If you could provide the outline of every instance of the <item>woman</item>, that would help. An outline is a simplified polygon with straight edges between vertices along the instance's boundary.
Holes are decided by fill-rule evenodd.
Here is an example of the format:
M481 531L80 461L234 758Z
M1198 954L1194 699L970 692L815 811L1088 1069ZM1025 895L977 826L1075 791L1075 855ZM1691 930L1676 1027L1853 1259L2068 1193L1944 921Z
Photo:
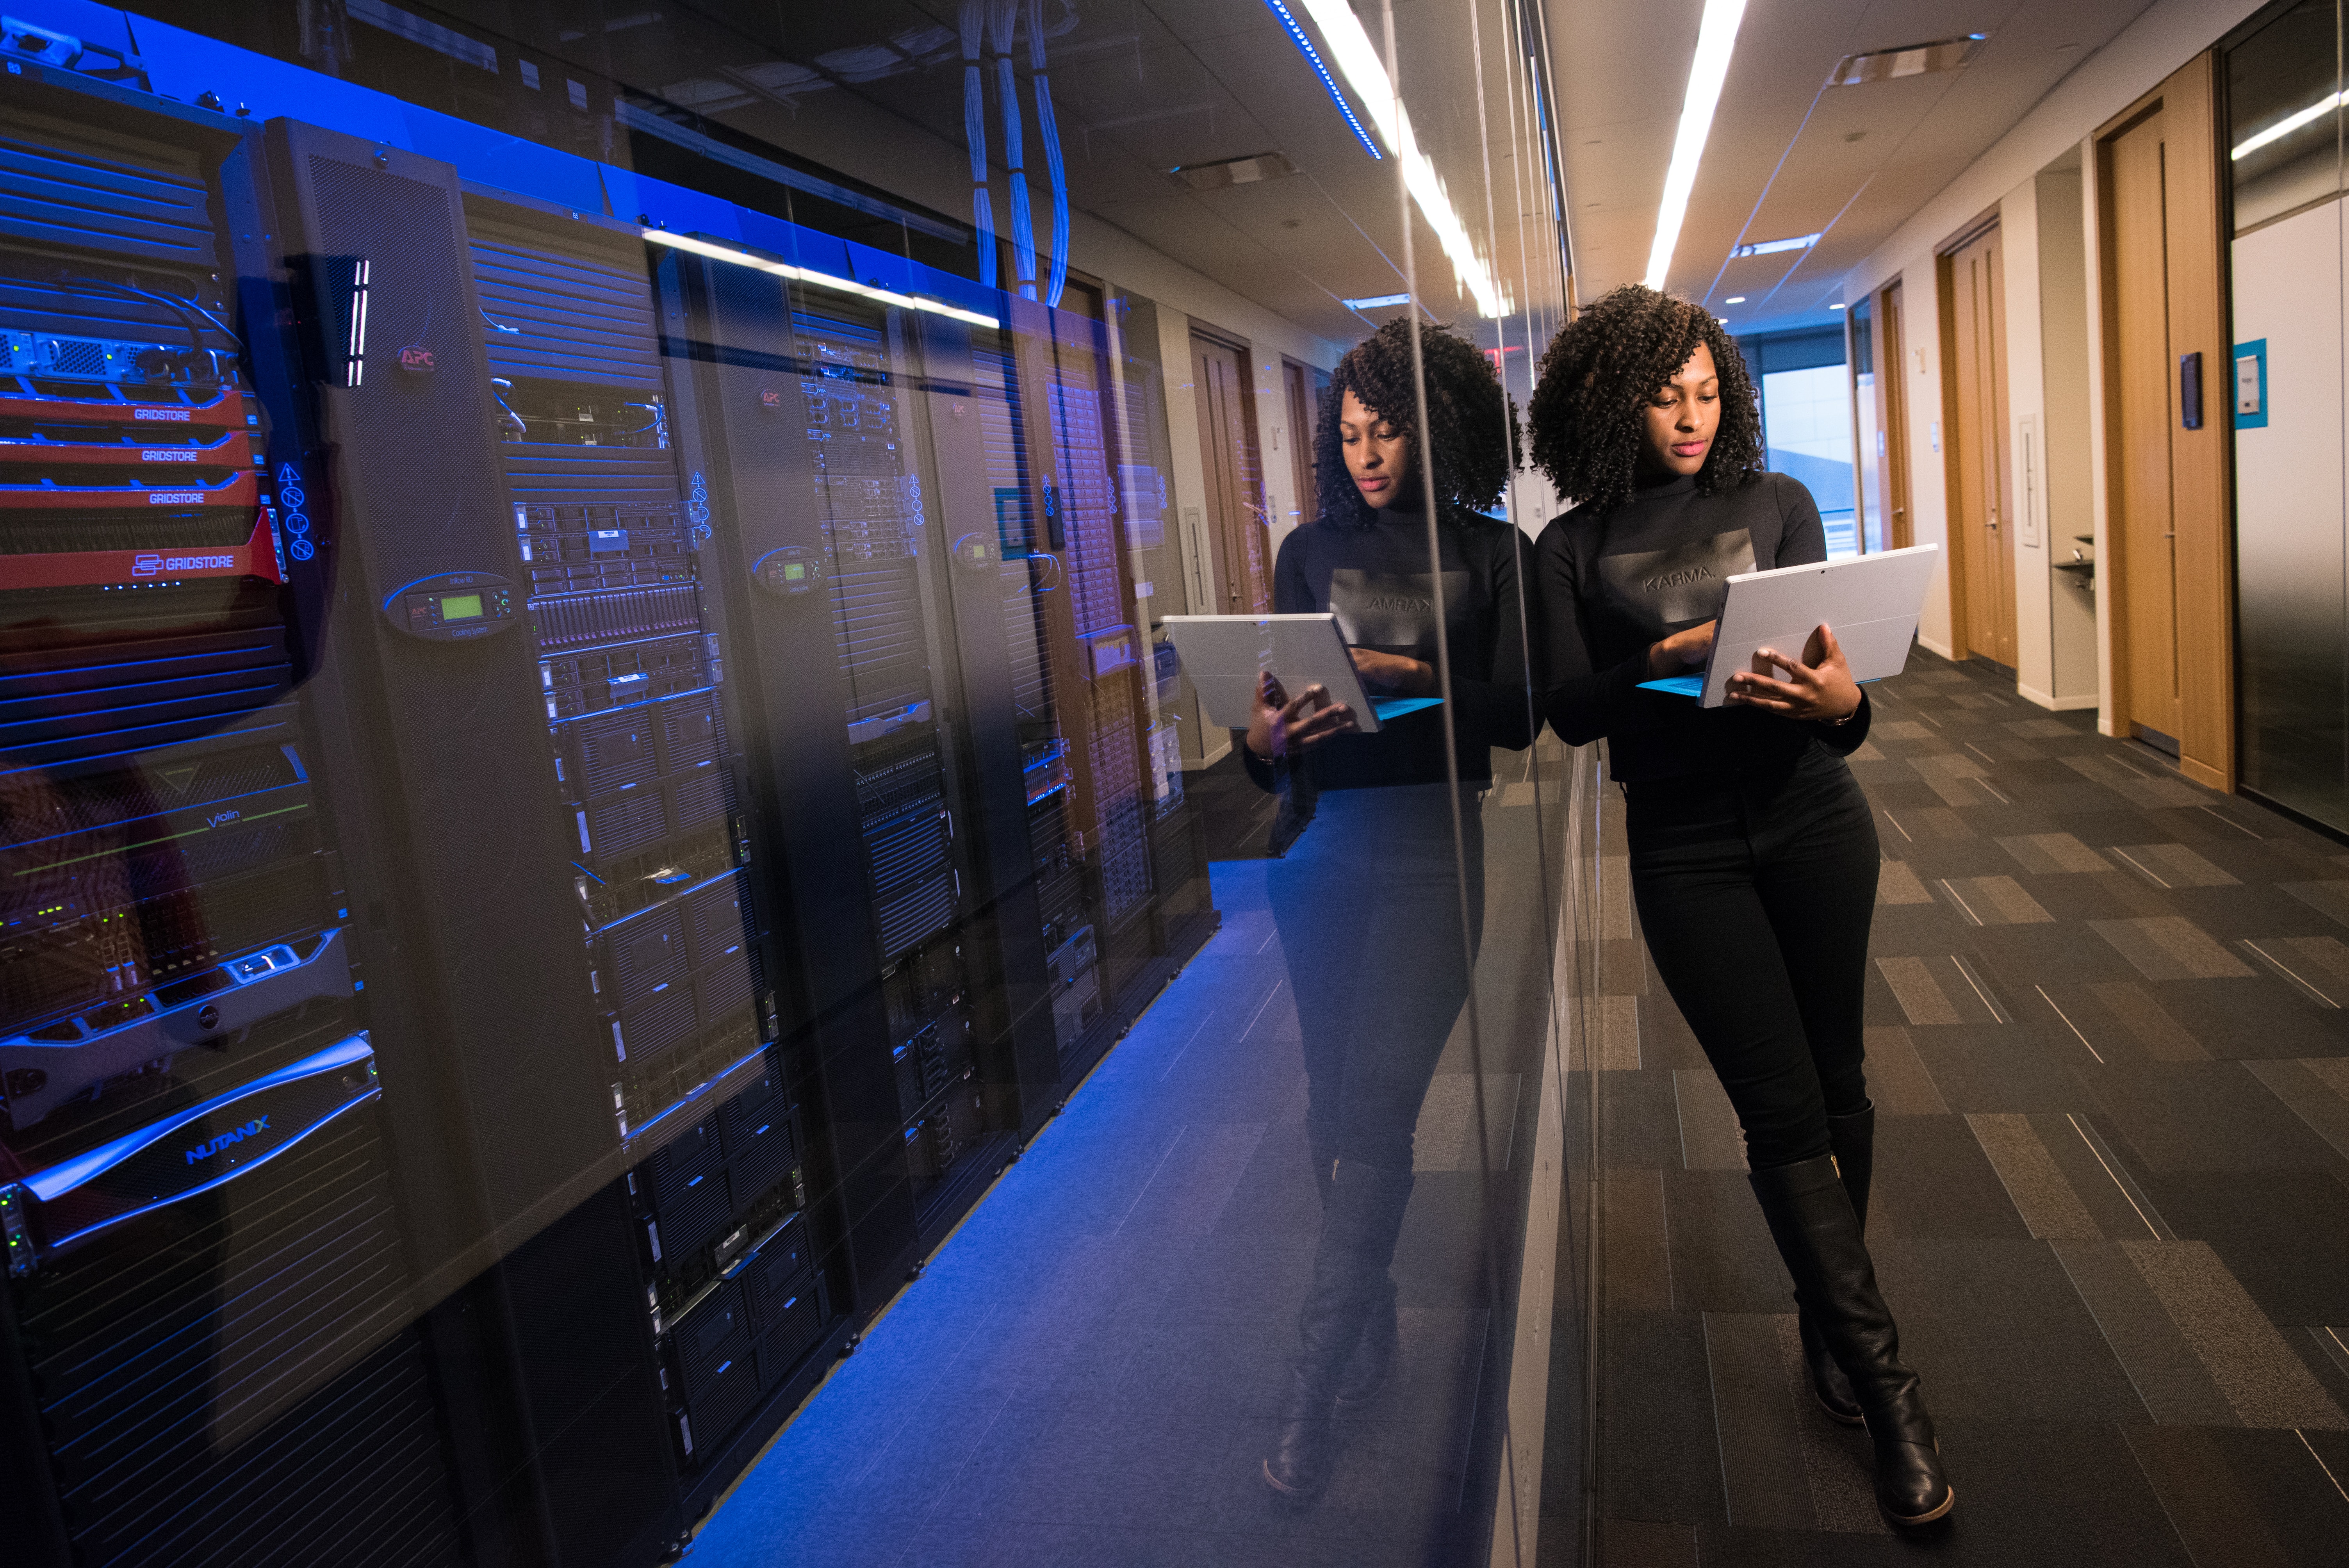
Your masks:
M1386 325L1343 357L1321 402L1315 448L1324 491L1319 516L1284 539L1275 564L1275 613L1333 613L1366 691L1376 696L1446 698L1360 734L1359 716L1315 686L1291 697L1268 672L1243 745L1251 777L1285 795L1269 876L1271 903L1299 1013L1309 1084L1307 1133L1323 1213L1285 1412L1263 1475L1278 1492L1312 1496L1326 1485L1335 1455L1334 1408L1366 1403L1385 1386L1400 1339L1390 1264L1413 1184L1413 1133L1439 1056L1466 996L1483 906L1480 796L1490 779L1490 748L1524 748L1533 734L1519 594L1524 550L1515 529L1470 510L1495 501L1510 471L1514 416L1488 363L1468 341L1441 327L1422 330L1427 436L1423 440L1409 320Z
M1724 707L1640 686L1704 665L1729 575L1825 560L1824 532L1813 499L1796 480L1764 471L1755 392L1733 341L1702 307L1633 285L1604 297L1558 335L1546 353L1531 412L1533 456L1561 493L1579 500L1537 541L1534 573L1547 625L1544 713L1569 745L1607 738L1609 770L1626 791L1630 882L1652 961L1728 1092L1744 1132L1751 1183L1795 1284L1806 1360L1819 1402L1837 1420L1867 1426L1876 1455L1876 1494L1889 1517L1908 1526L1943 1517L1953 1503L1915 1374L1905 1366L1863 1240L1874 1121L1862 1072L1864 974L1880 856L1869 806L1842 759L1867 738L1871 711L1826 625L1799 655L1771 649L1733 677Z

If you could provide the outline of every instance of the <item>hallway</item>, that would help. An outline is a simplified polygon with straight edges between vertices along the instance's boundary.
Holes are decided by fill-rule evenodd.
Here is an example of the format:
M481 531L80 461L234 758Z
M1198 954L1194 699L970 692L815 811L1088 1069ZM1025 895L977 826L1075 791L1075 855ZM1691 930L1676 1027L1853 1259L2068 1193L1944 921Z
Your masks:
M705 1568L1411 1568L1485 1563L1496 1462L1475 1425L1510 1315L1492 1311L1485 1241L1516 1237L1537 1097L1531 1083L1548 1006L1537 818L1555 827L1565 753L1551 740L1536 748L1549 783L1532 782L1532 753L1511 754L1482 808L1488 910L1476 976L1494 1171L1481 1169L1475 1048L1464 1022L1440 1058L1415 1131L1415 1181L1395 1257L1402 1349L1393 1387L1343 1426L1341 1463L1327 1495L1308 1503L1276 1497L1262 1479L1320 1222L1305 1138L1306 1078L1296 1003L1268 891L1257 792L1243 776L1209 820L1224 853L1212 868L1221 928L1102 1062L699 1527L688 1562ZM1330 908L1326 942L1351 939L1362 911Z
M1868 1080L1880 1114L1870 1241L1911 1362L1921 1371L1960 1503L1949 1526L1897 1542L1871 1503L1865 1438L1831 1424L1806 1398L1786 1284L1744 1180L1741 1140L1728 1104L1635 941L1608 943L1601 1115L1599 1555L1612 1568L1892 1563L1922 1555L2007 1568L2099 1563L2215 1568L2337 1563L2349 1530L2349 868L2342 847L2258 807L2179 780L2151 752L2095 734L2091 713L2052 714L2016 698L2010 680L1918 652L1902 677L1875 687L1875 729L1852 763L1876 806L1885 857L1869 978ZM1575 1562L1577 1446L1553 1441L1546 1468L1542 1563ZM1616 792L1607 791L1604 875L1611 935L1631 934Z

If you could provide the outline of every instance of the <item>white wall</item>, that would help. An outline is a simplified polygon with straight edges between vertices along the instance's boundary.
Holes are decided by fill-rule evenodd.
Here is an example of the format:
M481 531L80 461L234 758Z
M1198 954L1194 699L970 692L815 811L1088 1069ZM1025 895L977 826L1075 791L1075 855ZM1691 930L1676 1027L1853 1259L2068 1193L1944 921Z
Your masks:
M2034 182L2038 222L2040 389L2042 397L2042 501L2048 571L2050 682L2038 692L2025 693L2058 710L2098 706L2097 594L2056 568L2081 549L2094 558L2095 513L2089 455L2095 445L2089 387L2089 286L2085 198L2078 158L2042 171ZM2080 534L2091 535L2091 544L2080 545Z
M2016 540L2017 689L2028 701L2057 710L2096 706L2094 598L2055 565L2072 560L2077 534L2094 532L2086 450L2091 441L2085 371L2087 279L2078 170L2075 165L2044 170L2001 201L2011 456Z
M1845 296L1849 299L1899 278L1903 285L1910 511L1916 543L1947 543L1937 252L1987 211L1999 210L2002 224L2028 224L2034 242L2027 257L2011 237L2005 254L2012 409L2026 407L2015 322L2026 316L2034 325L2028 362L2040 366L2039 214L2031 192L2039 171L2063 160L2110 119L2258 9L2261 0L2158 0L2110 43L2084 62L1951 184L1923 204L1878 250L1845 274ZM2056 675L2057 621L2025 634L2036 639L2042 686L2028 686L2024 695L2066 707L2084 695L2076 672ZM1919 635L1925 645L1945 654L1952 647L1946 569L1932 589ZM2100 335L2093 308L2087 314L2088 431L2101 428ZM2100 724L2109 732L2109 630L2100 593L2096 632ZM2087 440L2098 539L2103 539L2102 441ZM2084 285L2094 301L2095 224L2087 222L2083 236ZM2051 595L2018 582L2017 604L2038 603L2044 618L2054 615ZM2044 377L2029 377L2029 406L2045 421L2048 409ZM2047 555L2017 550L2018 573L2044 575ZM2084 181L2083 208L2093 211L2093 179Z
M1949 575L1947 496L1942 461L1941 351L1938 273L1930 253L1903 279L1901 335L1906 363L1898 371L1904 378L1905 438L1909 453L1908 506L1912 545L1937 544L1942 552L1920 620L1918 638L1926 647L1949 658L1955 646Z
M2015 535L2017 654L2015 665L2018 691L2041 706L2054 707L2052 588L2044 489L2044 428L2046 421L2041 314L2042 255L2036 177L2008 192L2000 202L2009 422L2007 435L2012 491L2011 516L2005 521Z

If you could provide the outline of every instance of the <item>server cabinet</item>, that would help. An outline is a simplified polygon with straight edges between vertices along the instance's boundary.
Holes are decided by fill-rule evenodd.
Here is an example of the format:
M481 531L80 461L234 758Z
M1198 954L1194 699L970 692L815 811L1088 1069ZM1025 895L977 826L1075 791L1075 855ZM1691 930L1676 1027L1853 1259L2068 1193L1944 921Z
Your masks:
M471 186L437 160L297 123L239 124L26 66L0 127L0 1425L11 1547L33 1563L636 1564L658 1558L812 1385L820 1360L951 1227L1188 949L1173 934L1148 698L1109 449L1116 417L1098 332L1036 312L998 326L651 247L638 226Z
M1012 318L987 377L1004 412L1002 435L988 443L990 469L1027 503L1004 507L1007 557L1024 557L1020 576L1007 572L1006 614L1014 645L1033 646L1032 676L1048 717L1040 725L1064 746L1069 787L1035 814L1036 861L1045 901L1055 1027L1066 1080L1086 1072L1215 927L1203 858L1180 786L1179 745L1157 707L1157 671L1133 571L1143 494L1132 480L1151 450L1135 426L1147 416L1148 389L1112 356L1105 322L1094 316L1011 301Z
M226 228L247 139L107 95L73 93L32 69L0 112L0 1223L9 1278L0 1293L12 1562L172 1565L280 1560L384 1564L452 1561L460 1536L432 1372L406 1306L415 1281L388 1174L384 1077L357 1006L347 889L316 776L319 750L286 620L288 555L310 552L265 465L252 342L273 328L240 315Z
M831 1310L807 1210L805 1097L822 1095L815 1078L785 1071L799 1002L779 999L764 908L777 867L751 826L734 737L744 726L727 681L729 633L701 577L707 490L680 471L646 248L633 229L478 193L466 201L470 252L482 313L487 373L499 407L500 449L555 756L554 785L580 835L570 877L586 934L589 983L613 1047L615 1115L631 1168L626 1178L678 1457L689 1473L792 1374ZM742 1355L692 1355L721 1320L744 1339ZM773 1288L753 1299L742 1277L755 1272Z
M679 387L681 436L693 470L709 474L708 500L729 613L741 628L738 663L754 791L781 845L798 976L811 1012L811 1057L823 1089L857 1302L876 1307L924 1242L942 1234L994 1171L1019 1117L1019 1066L1003 985L1002 924L991 900L986 808L972 779L1006 739L966 694L1006 684L965 658L921 441L918 329L901 313L786 287L756 268L676 256L664 268L678 312L672 358L698 367L690 393Z
M632 232L563 211L460 193L447 168L292 125L274 133L303 244L301 291L347 547L341 609L353 714L372 706L371 725L345 735L346 761L366 776L402 995L451 1077L485 1232L467 1243L489 1268L489 1334L512 1408L495 1412L524 1447L541 1547L559 1562L626 1562L677 1523L714 1449L787 1383L831 1314L806 1221L804 1078L785 1072L760 908L767 874L740 801L725 625L699 575L706 530L678 467L643 246ZM744 1354L706 1355L718 1322L744 1339ZM434 493L419 509L413 470L432 453Z

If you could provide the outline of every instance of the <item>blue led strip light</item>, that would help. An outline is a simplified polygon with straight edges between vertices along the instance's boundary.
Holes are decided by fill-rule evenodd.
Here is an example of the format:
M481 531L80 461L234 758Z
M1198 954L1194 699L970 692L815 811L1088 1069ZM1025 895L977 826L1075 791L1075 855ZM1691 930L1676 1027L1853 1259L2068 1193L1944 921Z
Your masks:
M1281 0L1266 0L1322 83L1348 123L1365 149L1374 160L1382 160L1382 155L1331 75L1305 29Z

